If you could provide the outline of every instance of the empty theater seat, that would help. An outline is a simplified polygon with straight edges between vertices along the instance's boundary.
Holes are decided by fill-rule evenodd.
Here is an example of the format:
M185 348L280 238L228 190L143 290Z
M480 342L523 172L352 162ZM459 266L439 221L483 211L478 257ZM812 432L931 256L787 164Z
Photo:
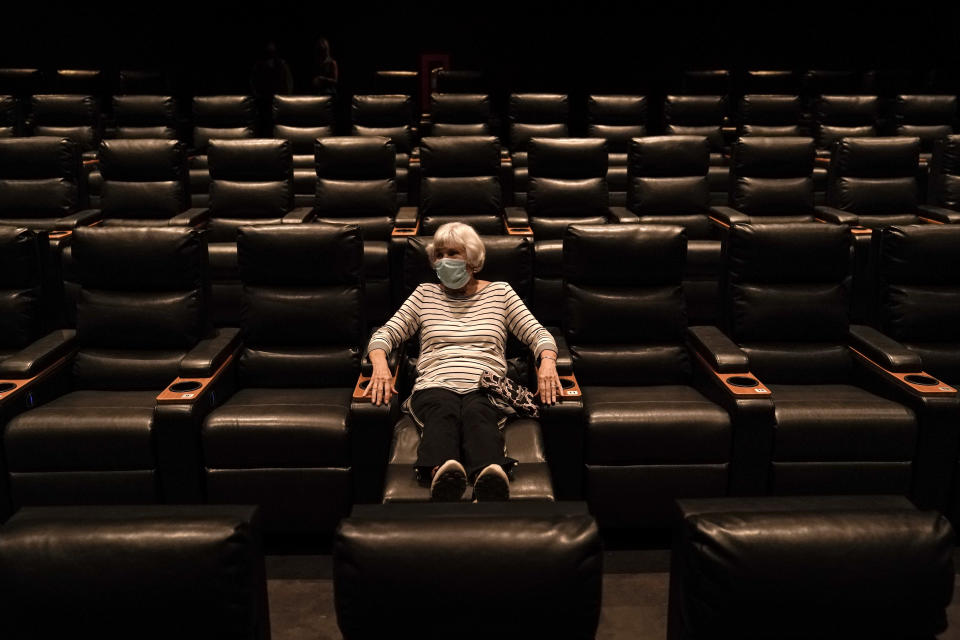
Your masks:
M950 135L935 142L930 167L929 192L928 202L933 205L960 212L960 135ZM952 224L960 221L960 215L943 213Z
M413 126L414 120L414 107L411 95L398 94L358 95L353 96L351 111L352 134L359 136L370 136L387 137L392 141L396 150L396 159L398 190L406 194L411 190L412 182L410 158L417 144L416 131Z
M816 103L814 116L815 120L815 135L817 147L823 155L828 155L835 143L842 138L878 136L879 100L876 95L821 95Z
M464 93L431 93L429 119L425 135L434 136L494 136L490 96L486 94Z
M261 504L266 530L273 532L331 532L355 501L379 501L390 431L395 408L351 400L359 376L362 343L366 339L362 274L363 241L357 226L312 224L240 227L238 242L240 274L243 283L242 346L235 366L236 392L218 397L220 404L205 420L202 435L207 501Z
M217 96L195 96L192 105L192 150L190 154L190 181L193 203L197 206L206 206L211 179L208 168L208 147L211 140L218 139L229 140L251 138L255 137L257 118L256 103L254 97L237 95L221 95Z
M719 316L719 301L718 284L721 256L721 245L717 228L709 219L710 194L707 175L709 166L709 145L706 138L698 136L649 136L632 140L630 149L629 184L627 207L638 217L641 224L664 224L681 226L686 230L687 247L683 286L689 324L716 324Z
M895 104L895 135L917 137L921 140L921 159L928 161L935 141L953 134L957 119L957 97L944 95L898 95Z
M691 356L684 345L686 320L682 289L686 239L682 228L674 226L571 225L564 236L564 331L576 379L583 392L585 497L602 527L635 528L664 528L669 525L673 500L679 497L718 496L727 494L731 444L731 421L726 411L703 396L692 384Z
M606 139L609 158L607 176L607 181L612 204L622 206L626 203L628 153L631 139L647 135L647 97L640 95L589 95L587 101L587 112L588 118L587 137Z
M724 197L728 189L728 174L727 161L724 156L727 150L723 129L726 120L727 102L724 95L668 95L665 99L663 109L664 131L667 135L698 136L706 137L710 145L710 166L708 177L711 192L717 194L714 199Z
M113 118L114 124L107 132L107 137L116 138L158 138L175 140L179 139L177 102L172 96L162 95L113 95Z
M264 561L258 515L254 506L182 506L52 507L23 509L0 529L0 579L12 592L0 602L0 633L7 638L32 638L48 640L71 635L115 639L130 637L219 637L267 639L270 634Z
M508 186L508 204L516 204L522 206L525 202L528 174L528 160L527 155L530 141L534 138L564 138L569 136L569 121L570 117L568 96L563 94L515 93L510 95L508 109L508 143L513 171L513 184Z
M295 198L298 206L308 206L312 204L316 186L317 175L314 169L314 144L316 139L335 135L334 127L335 121L333 100L331 96L288 96L278 95L273 97L273 122L272 137L278 139L285 139L290 142L293 156Z
M294 208L292 155L289 141L269 139L245 140L212 140L208 147L211 182L209 212L210 276L212 283L212 317L217 326L237 326L240 312L240 286L237 265L236 240L239 227L249 225L305 222L313 216L311 208Z
M102 135L102 128L100 120L99 104L94 96L74 94L45 94L32 96L28 126L31 136L51 136L68 138L76 143L83 153L93 156Z
M747 94L740 99L736 116L739 136L801 136L805 134L801 124L803 118L801 101L799 95L757 94Z

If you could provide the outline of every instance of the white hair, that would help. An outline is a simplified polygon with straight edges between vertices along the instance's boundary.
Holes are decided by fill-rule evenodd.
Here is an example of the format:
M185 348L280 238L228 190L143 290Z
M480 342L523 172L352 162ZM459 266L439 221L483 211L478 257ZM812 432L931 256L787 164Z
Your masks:
M469 225L459 222L450 222L442 225L438 228L426 250L431 263L437 260L436 250L440 248L449 248L462 247L464 251L468 268L475 272L479 271L483 267L485 259L485 246L476 231Z

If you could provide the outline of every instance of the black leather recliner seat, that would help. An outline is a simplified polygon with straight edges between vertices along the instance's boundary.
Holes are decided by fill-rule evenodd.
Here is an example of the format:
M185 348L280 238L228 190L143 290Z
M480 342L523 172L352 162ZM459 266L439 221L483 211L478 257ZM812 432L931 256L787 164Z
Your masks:
M803 117L800 96L796 95L768 94L745 94L739 101L736 117L739 136L802 136L806 133L801 124Z
M424 135L433 136L495 136L490 96L486 94L468 93L431 93L429 119Z
M569 124L570 116L569 100L567 95L561 94L531 93L516 93L510 95L508 109L508 144L511 160L513 183L505 186L509 200L507 204L524 206L526 196L528 176L528 153L530 141L534 138L565 138L570 136Z
M113 107L113 126L108 129L106 137L126 139L135 138L165 139L174 140L179 139L179 116L177 101L170 95L117 95L112 97Z
M814 115L815 123L815 138L819 156L829 157L834 144L843 138L878 136L878 122L880 105L879 98L875 95L821 95L816 103Z
M103 132L98 101L95 96L74 94L42 94L32 96L28 126L31 136L65 137L76 143L86 158L93 159Z
M955 213L947 213L943 214L950 223L960 222L960 216L955 212L960 212L960 135L952 135L939 139L934 144L930 167L929 192L928 203L951 210Z
M708 181L713 201L724 199L728 190L729 171L727 157L727 143L723 130L727 115L727 101L725 95L666 95L663 108L664 130L665 135L692 136L702 136L707 138L710 146Z
M895 135L920 138L921 145L921 161L929 162L935 141L954 134L957 121L957 95L901 95L896 96L895 109Z
M254 138L256 134L257 112L255 99L251 96L233 95L221 95L217 96L195 96L192 105L192 148L190 152L190 181L192 202L196 206L203 206L207 204L211 178L209 171L208 148L211 140L230 140Z
M626 204L628 185L628 155L631 139L647 135L647 119L648 101L645 95L604 95L594 94L587 97L587 137L605 139L607 143L608 157L607 183L612 204L622 206Z
M317 175L315 171L314 146L316 139L329 137L335 135L335 119L333 98L329 96L290 96L278 95L273 97L273 120L272 137L276 139L285 139L290 142L293 157L294 189L297 206L308 206L312 204L316 188Z
M414 126L414 107L411 95L396 93L398 94L358 95L353 96L351 111L352 135L386 137L392 141L396 152L396 176L399 193L406 194L415 193L416 175L411 160L418 143L417 132ZM403 204L412 200L404 200Z

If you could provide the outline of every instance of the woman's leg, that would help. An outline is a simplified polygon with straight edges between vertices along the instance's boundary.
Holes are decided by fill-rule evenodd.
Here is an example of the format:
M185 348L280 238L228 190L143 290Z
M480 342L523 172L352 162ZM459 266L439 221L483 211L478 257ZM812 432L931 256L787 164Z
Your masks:
M467 477L472 481L477 472L491 464L499 464L506 469L509 465L504 453L504 437L498 426L498 422L502 416L500 410L489 401L485 392L475 391L463 396L461 409L463 462L467 472Z
M460 460L460 424L461 404L459 394L445 389L431 388L416 392L411 399L411 407L414 413L423 424L416 465L421 475L422 480L429 482L430 478L429 471L451 459Z

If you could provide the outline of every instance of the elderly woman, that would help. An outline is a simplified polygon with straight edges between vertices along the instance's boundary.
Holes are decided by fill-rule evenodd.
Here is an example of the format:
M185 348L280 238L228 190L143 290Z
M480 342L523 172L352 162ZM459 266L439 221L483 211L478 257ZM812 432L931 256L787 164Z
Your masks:
M374 373L366 391L376 405L388 401L394 392L386 356L420 329L421 341L417 380L406 408L422 430L416 469L420 482L429 482L433 500L459 500L465 491L468 479L473 483L475 500L501 500L509 498L509 471L515 461L505 456L503 435L499 427L504 414L479 387L479 379L485 371L506 376L505 345L508 331L529 347L538 359L538 392L542 403L553 404L562 388L556 370L557 345L551 336L535 319L508 283L478 280L475 275L484 265L485 247L476 232L468 225L455 222L439 226L427 251L440 283L420 284L389 321L372 336L368 349Z

